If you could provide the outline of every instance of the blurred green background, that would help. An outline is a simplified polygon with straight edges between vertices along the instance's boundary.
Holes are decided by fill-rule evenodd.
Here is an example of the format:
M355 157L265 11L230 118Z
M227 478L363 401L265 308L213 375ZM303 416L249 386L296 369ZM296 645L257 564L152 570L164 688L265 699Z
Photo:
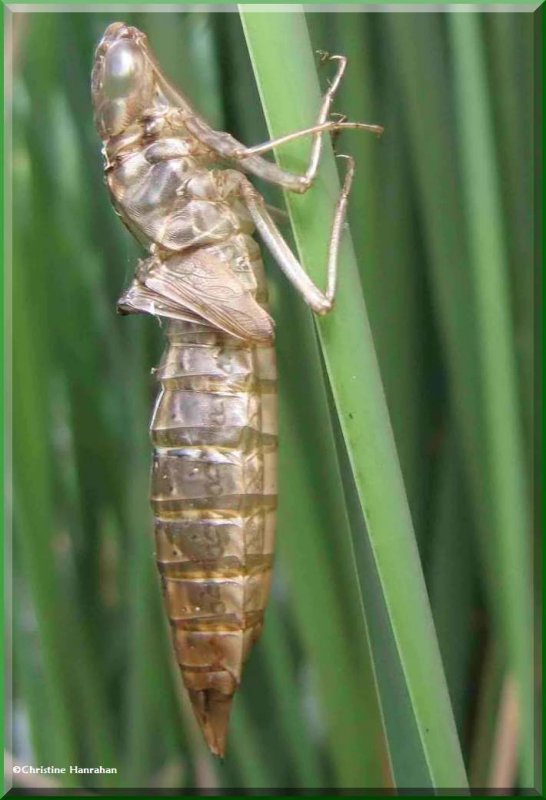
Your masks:
M273 264L267 263L278 336L281 401L280 507L275 582L262 640L253 652L236 702L226 761L210 758L190 715L172 659L154 564L151 516L147 501L150 449L147 430L155 389L151 370L161 355L161 333L153 319L117 317L115 301L132 274L139 251L109 206L88 89L94 46L115 15L103 13L18 13L11 18L13 145L12 387L13 395L13 690L11 754L19 763L117 767L118 775L55 777L56 785L97 787L256 788L425 786L431 781L425 746L417 733L399 652L392 636L332 400L320 361L306 362L309 312ZM533 616L531 603L534 284L533 240L534 18L531 14L307 14L313 48L346 54L350 64L334 108L350 118L385 125L383 140L344 132L335 148L355 155L357 170L349 221L464 760L473 786L532 785ZM126 13L123 20L146 31L164 69L212 124L253 145L268 138L240 19L235 13ZM268 200L281 206L281 196L266 188Z

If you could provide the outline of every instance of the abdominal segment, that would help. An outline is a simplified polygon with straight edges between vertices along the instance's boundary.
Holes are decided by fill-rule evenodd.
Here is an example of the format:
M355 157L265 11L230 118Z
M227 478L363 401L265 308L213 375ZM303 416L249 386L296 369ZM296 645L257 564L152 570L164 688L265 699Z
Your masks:
M161 387L151 426L154 455L152 474L152 505L155 518L157 557L176 655L196 713L212 751L222 754L232 698L240 681L243 664L260 633L271 580L275 528L277 427L275 353L271 344L254 345L207 326L190 322L170 321L168 344L158 375Z

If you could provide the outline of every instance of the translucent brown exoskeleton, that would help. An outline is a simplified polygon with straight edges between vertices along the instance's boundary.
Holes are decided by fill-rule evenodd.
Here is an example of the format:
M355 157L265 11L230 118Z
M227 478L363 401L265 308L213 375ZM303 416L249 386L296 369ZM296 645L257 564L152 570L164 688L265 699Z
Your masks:
M322 61L331 61L336 70L313 127L249 149L228 134L213 130L167 81L151 53L144 33L118 22L108 27L96 51L91 82L96 125L103 142L106 180L114 208L132 234L148 250L148 257L139 263L133 281L117 303L121 313L148 313L166 320L167 347L157 372L160 387L151 425L153 456L151 499L155 520L157 558L177 661L198 720L212 753L223 756L231 704L241 679L243 665L262 628L271 579L275 529L277 428L274 324L267 310L267 291L259 247L251 236L256 229L274 258L307 303L318 314L328 313L334 301L338 246L354 169L350 158L334 215L328 257L326 292L317 288L289 249L263 199L243 173L250 173L299 194L311 187L318 168L323 134L354 127L381 134L381 127L330 118L330 107L347 63L343 57L322 54ZM276 146L302 136L313 136L308 168L303 176L286 172L261 155Z

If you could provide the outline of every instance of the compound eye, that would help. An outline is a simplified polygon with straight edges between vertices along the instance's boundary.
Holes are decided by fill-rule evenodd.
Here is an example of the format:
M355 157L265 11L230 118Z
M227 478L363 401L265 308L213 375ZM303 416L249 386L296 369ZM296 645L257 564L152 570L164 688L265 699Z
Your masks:
M146 66L144 57L136 44L126 39L121 39L110 46L105 57L102 89L106 97L113 99L127 97L134 93L144 81Z

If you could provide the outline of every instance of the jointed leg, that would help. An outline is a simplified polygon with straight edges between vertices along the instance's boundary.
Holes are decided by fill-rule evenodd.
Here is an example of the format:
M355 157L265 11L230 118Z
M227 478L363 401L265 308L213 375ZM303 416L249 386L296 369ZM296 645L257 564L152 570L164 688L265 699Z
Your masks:
M275 206L266 203L266 208L272 217L278 224L285 225L289 223L289 216L287 212Z
M375 133L377 135L381 135L384 129L380 126L372 124L355 122L330 120L321 124L317 124L309 128L300 130L249 148L244 148L232 154L231 158L244 159L254 155L260 155L286 143L313 134L329 132L338 132L343 130L352 129L364 130Z
M379 126L328 119L331 106L346 67L346 58L341 56L323 56L322 60L326 59L338 62L338 68L332 82L323 98L316 124L304 130L295 132L255 147L247 148L227 133L215 131L198 117L184 118L184 126L197 138L223 157L237 160L242 169L267 181L281 186L286 190L303 193L310 187L316 175L321 154L322 136L324 132L348 129L359 129L371 131L379 135L384 130ZM294 174L261 157L261 154L277 146L310 134L314 138L307 170L303 175Z
M347 156L348 166L341 191L335 209L328 251L327 278L327 285L325 293L315 285L291 251L267 210L262 197L246 179L241 176L240 183L241 192L257 229L266 245L282 270L300 293L307 304L318 314L327 314L331 309L335 298L339 244L346 213L347 199L350 192L354 171L354 160Z

